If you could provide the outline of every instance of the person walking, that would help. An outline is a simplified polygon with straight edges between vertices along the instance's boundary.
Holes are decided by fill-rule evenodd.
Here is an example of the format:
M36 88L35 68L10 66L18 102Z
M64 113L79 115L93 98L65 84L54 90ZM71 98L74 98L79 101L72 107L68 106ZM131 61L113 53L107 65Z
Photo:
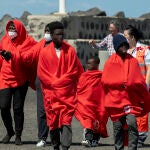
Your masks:
M49 23L45 26L44 31L44 38L42 39L35 45L29 50L22 53L20 53L21 58L23 63L26 68L26 70L30 70L33 72L29 73L28 71L28 78L31 84L31 86L35 91L36 89L37 101L37 115L38 133L38 141L36 145L36 147L43 147L46 145L46 141L48 136L49 129L47 125L46 119L46 115L44 107L44 102L41 87L40 81L37 75L37 69L39 58L40 53L42 49L49 45L51 42L50 27L50 23Z
M147 86L148 92L150 89L149 89L150 87L150 48L148 46L140 44L140 39L142 38L142 34L138 29L131 25L129 25L125 28L124 33L125 37L128 39L130 47L128 51L129 55L130 54L138 60L141 71L142 74L145 80ZM148 126L148 113L142 116L138 117L137 118L137 122L139 134L138 141L138 147L143 147L145 141L148 136L149 127Z
M149 105L150 103L149 98L150 100L150 95L148 91L146 86L145 81L141 73L139 65L137 60L129 54L128 55L127 51L129 48L129 44L126 38L122 35L116 34L113 39L114 49L116 50L116 54L113 54L107 61L104 67L103 73L102 76L102 83L104 88L105 96L104 105L106 109L110 115L111 119L113 122L114 140L115 146L115 150L123 150L124 148L124 125L127 124L128 132L128 149L131 150L137 150L138 138L138 130L137 126L136 117L137 117L146 113L150 111Z
M70 45L63 40L64 36L64 27L61 22L55 21L57 22L51 22L50 25L51 26L50 33L52 38L52 42L45 48L41 52L39 56L38 71L38 76L41 82L42 92L44 96L45 109L46 113L47 121L50 131L51 142L54 150L59 150L60 142L60 138L61 140L62 150L68 150L71 144L72 140L72 134L71 123L75 108L75 101L76 91L78 79L83 69L76 54L75 49ZM61 138L59 137L61 132Z
M98 70L98 65L99 67L100 60L98 57L94 56L88 59L87 64L87 68L86 72L82 73L79 79L78 85L77 88L77 104L75 112L75 116L79 121L84 129L85 133L83 133L84 137L84 139L82 142L82 144L88 147L93 147L98 146L98 144L100 137L104 138L108 137L107 131L107 127L106 127L108 119L108 115L105 109L103 104L104 98L104 94L101 82L102 73L103 72Z
M2 139L2 143L7 144L10 140L12 136L16 135L15 142L16 145L20 145L22 144L21 137L23 129L24 119L24 103L29 83L22 64L21 61L20 52L26 51L30 49L32 46L36 44L36 42L33 38L28 35L24 26L18 19L8 21L6 27L6 33L2 38L0 42L1 48L1 53L0 53L3 59L0 76L0 105L2 120L7 131L7 132L6 136ZM11 113L10 108L11 110L11 103L13 99L13 110L14 116L15 130L14 132L12 121Z
M37 77L35 82L36 86L37 100L37 113L38 129L38 137L39 141L37 142L36 147L44 147L46 144L46 140L48 136L49 130L48 126L47 125L46 119L46 115L44 107L44 103L41 87L40 81L38 77ZM40 49L39 52L40 54L41 49L47 46L51 43L50 27L50 23L49 23L45 26L44 35L44 39L41 40L38 44L38 46L36 46L36 52L38 48ZM38 55L36 58L37 58L40 56ZM37 63L35 64L38 64L38 60Z

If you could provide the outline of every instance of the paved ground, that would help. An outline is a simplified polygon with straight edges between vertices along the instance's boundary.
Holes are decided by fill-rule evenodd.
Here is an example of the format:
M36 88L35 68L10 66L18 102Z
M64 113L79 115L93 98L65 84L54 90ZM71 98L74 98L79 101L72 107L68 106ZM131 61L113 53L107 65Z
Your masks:
M15 137L12 138L10 144L8 144L6 145L1 143L1 140L5 134L6 134L5 129L1 120L1 116L0 119L0 150L38 150L35 145L38 139L37 138L37 127L36 108L36 97L35 92L31 91L33 90L28 90L30 91L28 92L25 104L25 120L24 129L22 137L23 145L21 146L16 146L14 143L14 139ZM88 148L86 148L80 145L80 144L82 137L82 129L79 123L74 119L72 124L73 132L73 142L71 147L70 150L87 150ZM113 144L112 125L111 120L110 122L109 120L108 125L109 138L101 139L101 145L98 147L94 148L90 148L92 150L112 150L114 149ZM141 150L146 150L150 149L150 137L148 137L145 144L146 144L144 148L141 148ZM44 148L39 148L42 150L52 150L52 148L50 145L50 140L48 137L48 145Z

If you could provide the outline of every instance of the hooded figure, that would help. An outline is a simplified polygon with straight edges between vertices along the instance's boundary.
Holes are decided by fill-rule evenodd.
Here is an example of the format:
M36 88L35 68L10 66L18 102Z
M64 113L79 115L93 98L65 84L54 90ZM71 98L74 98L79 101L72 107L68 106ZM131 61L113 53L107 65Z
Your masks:
M116 51L116 54L114 54L109 58L104 67L102 78L103 88L104 86L105 98L104 105L110 116L113 122L114 129L114 133L115 145L116 150L122 149L124 145L123 144L123 127L127 122L128 134L128 147L133 150L137 150L138 134L137 125L136 121L136 117L140 115L150 111L149 104L150 106L149 98L150 100L150 96L147 90L146 86L145 81L141 73L140 68L136 59L129 54L127 54L127 51L129 47L129 45L125 37L122 35L118 34L114 36L113 41L114 47Z
M131 25L129 25L125 28L124 33L125 37L128 39L130 47L128 51L129 55L130 54L137 59L141 70L141 72L145 80L147 87L148 90L150 90L150 47L139 42L141 38L142 40L143 36L142 32L135 27ZM142 115L144 116L137 117L137 122L139 134L138 141L138 148L144 146L144 143L148 136L149 132L149 125L148 121L149 115L148 113L146 114Z
M36 44L36 43L33 38L28 35L25 28L22 23L18 20L15 19L8 22L6 26L6 34L2 38L0 42L1 51L1 55L3 59L3 60L1 68L0 85L0 104L2 119L6 128L7 132L7 135L3 138L2 142L4 143L8 143L13 135L16 134L15 144L18 145L22 144L21 139L22 129L23 131L24 114L23 110L25 97L28 87L28 83L27 81L28 79L20 54L24 52L29 50L32 46ZM13 107L14 115L15 129L15 133L14 131L12 123L12 119L10 111L12 96L13 98Z

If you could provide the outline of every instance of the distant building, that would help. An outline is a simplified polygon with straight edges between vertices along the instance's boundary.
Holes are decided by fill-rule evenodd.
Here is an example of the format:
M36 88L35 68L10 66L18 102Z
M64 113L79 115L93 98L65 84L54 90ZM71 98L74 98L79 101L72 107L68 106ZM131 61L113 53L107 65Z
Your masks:
M105 37L109 32L108 27L109 29L109 24L111 20L116 20L119 22L120 26L120 32L122 32L126 26L126 25L130 24L137 27L138 29L142 31L144 36L144 40L143 43L150 45L150 19L139 18L135 18L113 17L107 17L104 12L104 10L102 14L97 8L93 8L95 9L91 9L86 12L81 12L81 11L74 13L67 14L65 13L57 13L46 15L30 15L26 16L27 20L26 23L27 23L26 28L29 34L32 36L37 40L39 40L44 37L44 28L47 23L54 21L60 21L64 24L65 30L65 39L69 42L76 48L77 52L78 55L84 67L85 67L86 60L92 55L99 55L101 59L101 64L100 68L104 68L103 67L104 62L107 57L107 52L105 51L99 52L96 50L92 49L92 48L88 43L89 39L95 39L99 41ZM1 36L4 32L4 25L3 28L1 26L0 31ZM62 3L65 0L61 0ZM65 5L64 7L61 9L65 9ZM105 16L99 16L100 14ZM62 11L65 12L65 10Z
M86 61L91 55L99 55L101 59L101 64L100 68L104 68L103 67L104 62L108 56L106 51L98 51L93 49L88 43L89 39L93 39L100 40L104 38L108 33L109 35L109 29L108 31L110 20L117 20L120 24L120 31L121 33L124 29L126 25L130 24L135 26L143 32L145 38L144 43L149 44L150 38L150 30L149 32L150 26L150 19L146 19L136 18L136 19L112 17L100 16L78 16L66 15L52 14L47 16L39 15L29 15L28 18L28 24L27 28L30 35L34 37L37 40L43 38L43 34L44 26L48 23L54 21L60 21L64 24L65 30L65 39L75 47L77 51L78 56L80 59L84 67L85 67Z

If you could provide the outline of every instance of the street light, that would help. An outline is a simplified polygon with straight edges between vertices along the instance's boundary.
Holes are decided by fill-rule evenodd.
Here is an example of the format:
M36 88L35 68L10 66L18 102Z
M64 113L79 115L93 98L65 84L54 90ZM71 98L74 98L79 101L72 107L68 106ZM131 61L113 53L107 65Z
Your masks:
M65 14L66 12L65 4L65 0L59 0L59 13Z

